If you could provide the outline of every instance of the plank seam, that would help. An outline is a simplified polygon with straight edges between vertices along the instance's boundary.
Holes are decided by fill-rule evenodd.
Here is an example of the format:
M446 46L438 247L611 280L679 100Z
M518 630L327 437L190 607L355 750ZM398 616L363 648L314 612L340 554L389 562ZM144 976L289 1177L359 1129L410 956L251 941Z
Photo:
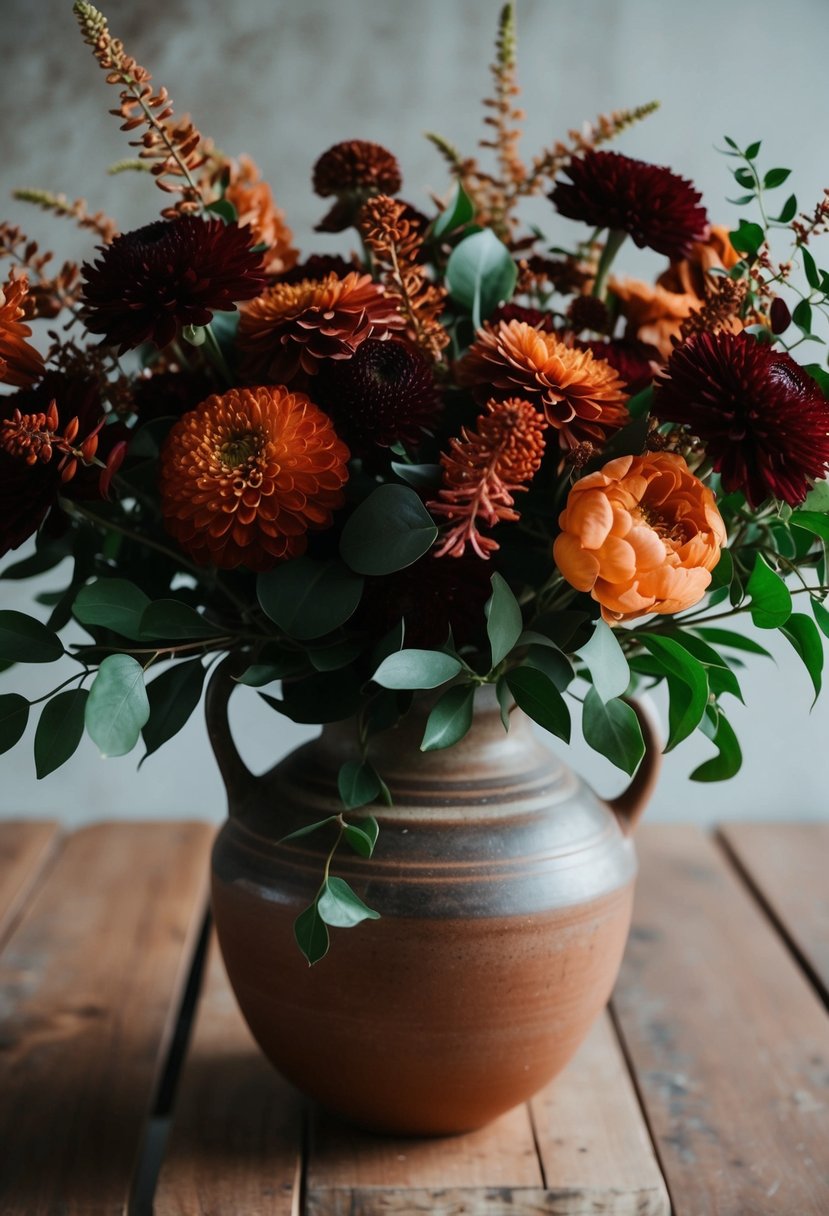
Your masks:
M822 978L774 908L750 870L718 825L713 835L714 842L730 870L734 873L767 921L777 934L802 971L822 1005L829 1011L829 991L825 986Z
M544 1191L547 1192L548 1188L547 1178L540 1143L536 1121L532 1101L527 1101L526 1106L534 1146L538 1163L541 1180Z
M24 887L23 892L5 926L0 933L0 953L4 950L22 921L28 908L42 888L55 866L69 834L58 828L46 849L42 862L28 886Z

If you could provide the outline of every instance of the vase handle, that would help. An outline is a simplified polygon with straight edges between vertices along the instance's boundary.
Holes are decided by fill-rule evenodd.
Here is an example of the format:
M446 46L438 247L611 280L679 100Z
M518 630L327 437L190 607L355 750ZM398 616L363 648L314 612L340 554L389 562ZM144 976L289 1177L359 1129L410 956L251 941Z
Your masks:
M608 804L618 819L624 833L628 835L632 832L653 792L662 763L662 739L655 715L650 708L638 701L630 699L629 703L639 721L645 744L645 753L632 781L624 792L616 798L608 800Z
M239 669L237 655L229 654L219 663L208 682L205 700L205 714L208 734L227 792L230 816L234 815L253 787L257 779L246 766L237 749L229 726L228 705L230 696L236 686L234 676Z

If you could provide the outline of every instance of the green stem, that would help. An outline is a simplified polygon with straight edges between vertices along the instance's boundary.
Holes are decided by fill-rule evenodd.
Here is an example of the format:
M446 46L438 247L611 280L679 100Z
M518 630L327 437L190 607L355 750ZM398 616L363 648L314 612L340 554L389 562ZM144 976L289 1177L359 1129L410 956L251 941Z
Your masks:
M210 324L205 327L206 340L205 345L212 363L224 380L228 387L233 384L233 376L223 352Z
M49 692L33 700L29 701L29 705L32 706L48 700L69 684L75 681L79 681L79 684L91 674L89 669L85 667L83 672L73 674ZM68 657L74 657L69 654Z
M606 282L614 260L627 235L625 231L617 229L609 229L604 248L601 255L592 294L596 298L604 300L606 296Z

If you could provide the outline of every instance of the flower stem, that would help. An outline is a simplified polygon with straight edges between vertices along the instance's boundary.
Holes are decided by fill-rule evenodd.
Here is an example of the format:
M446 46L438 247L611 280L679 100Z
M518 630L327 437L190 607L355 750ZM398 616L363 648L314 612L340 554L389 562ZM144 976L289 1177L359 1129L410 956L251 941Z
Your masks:
M596 298L604 300L606 295L606 282L614 260L627 235L625 231L620 229L609 229L604 248L601 255L592 294Z

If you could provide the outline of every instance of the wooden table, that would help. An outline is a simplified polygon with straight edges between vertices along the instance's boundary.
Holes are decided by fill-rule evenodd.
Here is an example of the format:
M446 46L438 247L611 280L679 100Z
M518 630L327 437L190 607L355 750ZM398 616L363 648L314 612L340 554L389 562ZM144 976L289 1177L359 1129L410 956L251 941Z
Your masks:
M603 1213L747 1216L762 1213L828 1216L829 1197L829 825L733 825L710 837L692 827L646 826L639 835L641 867L633 931L614 1001L566 1073L533 1100L479 1133L438 1141L389 1140L361 1135L306 1108L260 1057L235 1007L206 925L206 879L212 828L200 823L99 824L65 836L50 823L0 822L0 1211L3 1215L149 1213L159 1216L299 1216L431 1213L441 1216Z

